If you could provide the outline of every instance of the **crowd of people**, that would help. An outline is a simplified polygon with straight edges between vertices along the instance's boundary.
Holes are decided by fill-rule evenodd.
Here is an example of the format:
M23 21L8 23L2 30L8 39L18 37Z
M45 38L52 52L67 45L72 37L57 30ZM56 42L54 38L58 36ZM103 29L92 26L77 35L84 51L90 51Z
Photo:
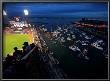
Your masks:
M24 42L22 49L23 50L18 50L17 46L16 48L15 46L14 49L16 51L14 51L12 56L8 54L4 62L3 63L3 78L6 79L25 79L30 78L28 79L33 78L48 78L54 76L54 74L51 74L50 76L50 74L52 70L53 69L47 69L51 66L50 65L46 63L50 63L49 57L48 54L50 54L50 57L53 53L52 50L51 50L46 46L48 45L42 44L42 48L38 48L40 47L38 46L33 43L29 45L28 42ZM25 59L22 59L30 53L31 55L29 56ZM35 69L37 70L33 71L35 67ZM33 50L34 48L35 46L35 50ZM31 53L32 50L32 54Z
M3 33L9 34L14 32L13 28L7 27L3 30Z
M23 34L29 34L29 33L32 33L32 31L31 28L28 27L26 27L25 26L20 29L20 27L6 27L3 29L3 33L5 33L5 34L18 34L19 32L18 31L21 31L21 29ZM21 33L21 32L20 33Z
M28 42L24 42L22 49L23 50L20 50L16 47L14 47L14 51L12 56L8 54L7 53L7 57L6 57L4 62L3 60L3 78L15 78L19 76L19 75L24 77L23 73L20 72L25 72L25 65L26 61L21 59L24 57L28 52L29 54L29 51L33 49L35 46L35 44L33 43L29 45Z

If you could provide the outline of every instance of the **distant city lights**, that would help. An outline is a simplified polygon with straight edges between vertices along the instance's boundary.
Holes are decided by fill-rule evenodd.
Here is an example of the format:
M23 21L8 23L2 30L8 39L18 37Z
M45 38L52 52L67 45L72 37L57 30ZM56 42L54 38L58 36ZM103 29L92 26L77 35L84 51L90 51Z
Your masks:
M7 15L7 14L3 9L3 15Z
M25 15L28 15L28 10L25 9L24 12Z

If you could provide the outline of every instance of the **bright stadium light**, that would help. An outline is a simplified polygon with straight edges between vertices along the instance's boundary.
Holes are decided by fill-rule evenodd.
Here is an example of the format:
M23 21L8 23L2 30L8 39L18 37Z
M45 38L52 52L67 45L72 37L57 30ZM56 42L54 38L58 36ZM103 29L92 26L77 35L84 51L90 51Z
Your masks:
M7 14L3 9L3 15L7 15Z
M25 15L28 15L28 10L25 9L24 12Z

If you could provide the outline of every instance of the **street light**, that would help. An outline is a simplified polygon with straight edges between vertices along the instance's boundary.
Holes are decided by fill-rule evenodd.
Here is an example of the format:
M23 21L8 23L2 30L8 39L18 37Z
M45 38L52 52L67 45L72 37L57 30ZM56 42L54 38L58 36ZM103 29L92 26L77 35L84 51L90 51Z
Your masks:
M25 15L28 15L28 10L25 9L24 12Z
M3 9L3 15L7 15L7 14Z

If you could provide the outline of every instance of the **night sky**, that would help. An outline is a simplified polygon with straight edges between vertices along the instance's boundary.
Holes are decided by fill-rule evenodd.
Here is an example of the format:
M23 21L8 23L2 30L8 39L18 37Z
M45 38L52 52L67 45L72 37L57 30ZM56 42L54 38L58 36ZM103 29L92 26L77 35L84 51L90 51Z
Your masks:
M33 17L67 17L80 18L85 17L92 18L107 19L108 17L108 4L107 2L89 3L79 2L81 3L74 3L76 2L72 3L27 3L21 2L23 3L18 3L12 2L14 3L4 3L3 6L3 10L5 10L7 14L7 17L22 16L23 18L24 14L23 10L26 9L30 12L29 13L28 17L32 18Z

